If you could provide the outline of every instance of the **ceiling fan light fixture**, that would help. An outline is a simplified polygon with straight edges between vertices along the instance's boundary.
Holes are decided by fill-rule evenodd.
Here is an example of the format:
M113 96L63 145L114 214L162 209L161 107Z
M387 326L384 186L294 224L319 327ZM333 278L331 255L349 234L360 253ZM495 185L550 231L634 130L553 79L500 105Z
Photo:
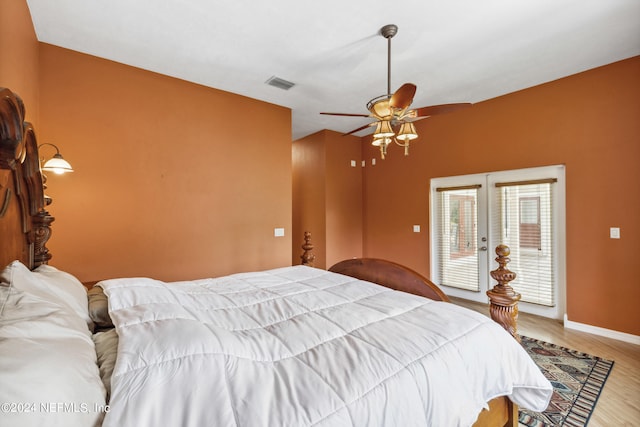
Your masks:
M395 133L392 128L389 120L381 120L376 124L376 129L374 133L374 139L385 138L391 137L395 135Z
M397 139L404 141L410 141L419 138L414 125L412 122L404 122L401 126L398 134Z
M387 94L371 99L366 105L369 115L342 113L319 113L340 116L367 117L376 120L343 135L350 135L376 125L373 135L372 145L380 148L382 160L385 157L388 145L393 142L404 148L405 155L408 155L409 146L410 142L418 137L414 124L406 119L422 119L433 115L447 113L472 104L466 103L446 104L429 106L416 109L411 107L417 87L414 83L405 83L392 94L391 89L391 39L398 33L398 27L393 24L382 26L379 33L387 40ZM397 135L393 129L392 124L396 127L400 126Z

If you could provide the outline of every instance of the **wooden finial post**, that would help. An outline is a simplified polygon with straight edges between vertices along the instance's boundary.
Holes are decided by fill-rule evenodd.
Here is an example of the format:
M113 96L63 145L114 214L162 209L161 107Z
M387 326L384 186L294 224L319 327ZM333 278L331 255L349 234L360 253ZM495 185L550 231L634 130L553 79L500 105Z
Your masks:
M304 237L305 243L301 246L304 252L301 256L302 261L302 265L313 267L315 256L312 252L314 246L310 243L311 237L311 233L308 231L304 231Z
M499 283L486 293L490 300L490 310L491 318L502 326L520 343L520 338L517 332L518 302L521 298L521 295L513 290L513 288L508 284L516 278L516 274L507 269L506 266L510 261L509 255L510 251L509 247L505 245L498 245L496 249L497 258L495 258L499 265L498 269L490 272L491 277Z
M36 215L32 217L32 229L30 235L30 242L34 244L34 257L33 261L36 266L49 263L47 262L53 257L46 246L51 234L51 224L54 220L54 217L50 216L48 212L43 209Z

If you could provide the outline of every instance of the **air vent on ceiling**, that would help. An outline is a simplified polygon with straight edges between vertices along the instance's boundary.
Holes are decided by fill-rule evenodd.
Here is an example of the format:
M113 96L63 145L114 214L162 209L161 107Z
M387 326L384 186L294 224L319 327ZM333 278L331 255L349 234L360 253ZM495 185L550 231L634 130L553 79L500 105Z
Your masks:
M296 84L293 83L285 80L275 76L273 76L267 80L266 83L267 84L284 90L288 90Z

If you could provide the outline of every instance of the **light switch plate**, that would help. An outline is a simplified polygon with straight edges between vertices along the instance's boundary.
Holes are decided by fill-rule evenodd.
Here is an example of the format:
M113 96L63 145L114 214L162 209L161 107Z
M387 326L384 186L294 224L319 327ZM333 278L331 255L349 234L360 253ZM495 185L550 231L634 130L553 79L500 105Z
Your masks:
M613 239L620 239L621 237L620 232L620 228L618 227L611 227L610 230L610 238Z
M413 232L418 233L420 232L420 225L413 225Z
M274 231L274 236L277 237L283 237L285 234L285 229L283 228L275 228Z

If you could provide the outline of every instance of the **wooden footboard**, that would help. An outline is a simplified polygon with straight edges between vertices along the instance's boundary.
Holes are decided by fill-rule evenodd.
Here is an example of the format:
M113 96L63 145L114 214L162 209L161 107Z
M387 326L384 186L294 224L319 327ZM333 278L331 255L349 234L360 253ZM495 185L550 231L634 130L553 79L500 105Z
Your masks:
M501 396L488 401L489 409L483 409L480 413L473 427L518 427L518 411L517 407L507 396Z
M358 279L376 283L389 288L429 298L433 300L449 302L449 299L439 287L423 276L416 272L399 264L380 259L366 258L356 258L342 261L332 266L329 270L330 271L353 277Z

